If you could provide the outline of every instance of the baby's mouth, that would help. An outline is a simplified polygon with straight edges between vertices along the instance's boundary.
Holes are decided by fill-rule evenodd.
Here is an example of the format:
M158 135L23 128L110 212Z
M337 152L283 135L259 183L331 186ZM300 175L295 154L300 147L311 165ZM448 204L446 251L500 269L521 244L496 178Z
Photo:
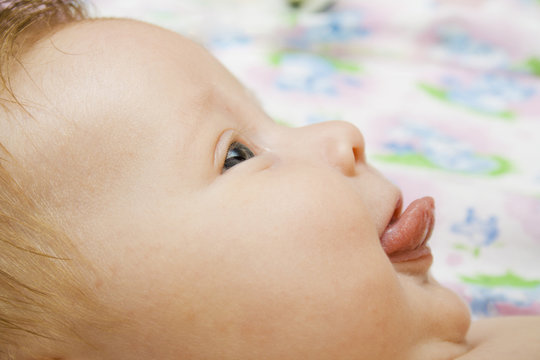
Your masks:
M409 262L425 258L431 259L431 251L427 244L432 232L435 218L434 215L434 200L430 197L423 197L412 202L400 216L400 204L396 207L396 211L390 222L381 235L381 244L392 263L398 263Z

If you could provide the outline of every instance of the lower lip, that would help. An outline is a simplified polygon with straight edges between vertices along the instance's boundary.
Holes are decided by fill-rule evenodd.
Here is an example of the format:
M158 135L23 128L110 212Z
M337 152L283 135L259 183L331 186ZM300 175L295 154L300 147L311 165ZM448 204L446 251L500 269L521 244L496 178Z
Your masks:
M426 246L423 246L409 253L400 254L396 254L390 257L391 262L397 271L413 275L425 275L429 270L433 262L433 257L430 249Z
M426 257L430 257L432 256L430 248L425 245L423 245L411 251L406 251L402 253L395 253L390 255L389 258L393 263L413 261Z

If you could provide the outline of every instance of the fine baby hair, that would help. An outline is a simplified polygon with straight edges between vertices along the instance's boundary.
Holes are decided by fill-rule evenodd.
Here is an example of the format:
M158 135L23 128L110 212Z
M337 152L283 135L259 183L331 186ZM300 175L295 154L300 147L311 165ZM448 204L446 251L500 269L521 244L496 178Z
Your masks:
M23 97L19 97L15 90L17 73L25 70L20 65L21 59L39 37L71 22L81 20L87 16L84 7L76 1L2 1L0 3L0 32L1 36L0 55L1 111L0 154L0 359L12 359L20 350L29 349L52 339L77 338L74 323L80 321L100 327L110 322L103 314L92 293L83 283L87 267L79 256L71 241L62 229L61 220L56 217L48 202L26 175L31 174L33 163L25 161L33 156L32 152L40 150L33 148L32 139L21 139L16 136L24 127L24 121L32 121L32 105ZM27 152L28 158L13 156L9 150L15 141L21 141Z

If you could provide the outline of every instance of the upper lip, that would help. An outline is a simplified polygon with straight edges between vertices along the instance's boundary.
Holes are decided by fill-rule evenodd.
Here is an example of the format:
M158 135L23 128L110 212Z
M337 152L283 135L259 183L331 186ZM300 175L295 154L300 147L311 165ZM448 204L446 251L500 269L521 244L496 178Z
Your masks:
M388 214L387 219L383 228L380 229L379 234L379 238L381 237L384 232L388 227L390 225L396 221L397 220L398 220L402 212L403 202L403 198L401 193L399 193L394 208L391 213Z

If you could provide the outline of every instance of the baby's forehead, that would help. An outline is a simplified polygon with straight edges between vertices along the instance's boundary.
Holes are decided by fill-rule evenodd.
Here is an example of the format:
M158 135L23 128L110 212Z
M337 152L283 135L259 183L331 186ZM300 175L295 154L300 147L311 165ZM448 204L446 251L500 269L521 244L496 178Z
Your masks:
M155 26L131 20L88 20L69 25L42 40L30 51L25 62L25 66L35 80L37 79L41 88L46 94L53 95L58 92L67 97L75 92L86 93L100 99L114 98L114 95L133 94L138 90L147 88L154 91L171 89L160 89L155 87L178 86L185 88L191 86L202 88L215 70L215 61L201 46L177 34ZM176 85L170 82L170 78L175 79ZM61 93L64 88L67 93Z
M90 20L69 25L41 40L26 53L22 61L24 69L17 69L11 76L14 91L20 101L37 122L22 122L26 125L37 124L40 129L49 124L55 127L66 124L97 126L100 122L114 120L119 123L141 108L154 107L154 111L159 111L159 103L165 101L186 108L189 101L200 97L204 98L211 83L212 72L217 72L214 59L200 46L176 34L154 26L130 20Z
M188 123L187 119L195 119L211 98L216 79L234 85L238 90L243 89L202 47L176 34L154 26L129 20L95 20L73 24L38 42L23 60L26 70L16 77L15 89L33 117L33 121L21 121L26 136L32 139L33 153L26 144L21 151L27 158L35 176L48 179L51 188L64 189L66 199L76 198L79 190L101 191L109 186L102 181L122 175L126 176L156 149L158 143L169 141L180 128L173 126L172 121Z
M95 56L94 61L103 56L108 57L114 56L120 59L127 57L135 61L144 59L149 61L163 57L168 58L174 57L179 65L187 65L193 62L197 63L202 60L201 57L208 57L202 46L176 33L154 25L130 19L91 19L72 23L62 27L40 42L44 46L50 45L52 50L60 51L61 55L80 55Z

